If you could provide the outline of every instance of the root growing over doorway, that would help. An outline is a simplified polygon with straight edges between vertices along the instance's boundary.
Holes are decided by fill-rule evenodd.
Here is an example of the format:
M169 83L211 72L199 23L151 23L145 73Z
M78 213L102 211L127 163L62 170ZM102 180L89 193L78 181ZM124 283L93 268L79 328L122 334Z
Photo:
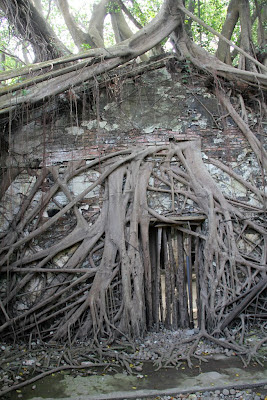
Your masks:
M153 262L151 254L149 229L152 220L172 226L182 235L188 235L194 238L195 252L194 266L198 277L198 320L200 332L195 343L203 336L215 341L228 334L228 326L241 315L263 316L266 305L264 294L267 285L266 270L266 233L262 221L262 209L226 198L208 171L202 159L199 140L172 142L168 145L137 148L110 154L87 163L85 161L68 163L64 168L55 166L44 168L37 174L28 195L21 203L20 208L1 238L1 278L5 291L1 298L1 333L4 339L11 335L18 339L32 334L43 341L52 340L69 340L93 338L97 342L104 339L108 344L121 336L129 338L142 337L148 329L153 329L158 323L159 306L152 294ZM184 261L178 255L178 262L173 261L170 265L166 291L173 318L178 325L183 318L182 313L187 303L181 304L182 298L175 295L175 288L182 287L176 269L182 273ZM72 188L73 179L82 175L88 183L85 189L77 194ZM264 204L264 192L250 184L249 189L259 204ZM205 216L204 220L195 230L189 221L192 215ZM243 354L245 350L241 344L233 343L228 339L227 346ZM65 198L64 204L58 200L58 193ZM168 248L168 235L162 242ZM227 173L235 179L234 173L228 168ZM173 259L171 252L166 262ZM185 357L190 361L191 352ZM52 213L52 205L58 209Z

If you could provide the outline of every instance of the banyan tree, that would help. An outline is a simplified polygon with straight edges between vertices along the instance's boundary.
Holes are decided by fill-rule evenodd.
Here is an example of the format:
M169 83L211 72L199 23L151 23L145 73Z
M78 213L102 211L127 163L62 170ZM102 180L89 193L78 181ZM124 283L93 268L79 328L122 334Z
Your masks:
M266 319L266 271L267 255L265 174L267 162L261 122L266 116L265 96L267 83L265 62L256 57L250 36L251 32L246 16L249 11L249 1L230 1L227 17L221 35L197 17L183 3L177 0L165 0L157 16L144 26L133 17L124 1L101 1L94 9L88 29L85 33L78 26L70 12L67 1L57 1L77 48L84 50L72 55L54 33L38 7L38 1L20 0L13 2L2 0L0 6L3 14L18 36L31 45L35 56L35 63L16 69L1 72L0 109L3 130L1 135L2 181L0 190L2 219L1 238L1 272L0 331L3 338L24 338L34 334L44 340L88 339L112 341L121 336L132 338L143 336L148 330L158 330L161 325L171 329L199 327L198 341L203 336L215 341L221 336L230 335L228 328L234 324L244 325L249 319ZM247 200L240 200L224 193L202 157L200 140L197 134L186 135L175 131L167 132L162 141L148 142L134 139L132 144L114 146L110 151L99 151L94 158L84 152L83 157L65 162L49 163L38 158L22 168L11 150L12 135L19 125L38 118L45 127L50 111L63 99L74 114L79 112L88 117L82 105L93 97L97 109L97 91L108 83L113 86L114 92L119 88L121 71L127 77L137 76L149 68L148 51L152 49L156 53L162 52L161 41L167 37L171 38L173 69L176 61L190 63L206 76L207 85L220 104L225 113L238 128L254 154L259 174L255 182L250 182L221 160L211 158L208 162L246 191ZM219 38L216 56L209 53L194 42L189 27L193 22ZM103 23L107 13L111 16L117 44L106 49L103 39ZM16 193L16 185L26 167L29 177L15 209L11 213L7 207ZM255 15L262 44L264 43L261 14L265 6L256 1ZM249 124L248 107L258 107L260 115L257 126ZM237 22L242 26L239 46L229 40ZM138 25L139 30L133 34L126 23L126 16ZM242 345L228 341L227 345L241 353L245 351ZM239 64L230 65L237 55ZM79 179L83 181L82 189L76 185ZM196 283L196 292L193 296L193 279Z

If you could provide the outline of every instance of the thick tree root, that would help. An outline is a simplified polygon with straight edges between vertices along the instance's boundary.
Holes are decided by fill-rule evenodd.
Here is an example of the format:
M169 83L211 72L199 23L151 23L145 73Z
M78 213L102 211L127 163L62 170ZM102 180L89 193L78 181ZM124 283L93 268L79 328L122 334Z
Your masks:
M176 142L168 145L134 149L111 154L86 164L82 162L70 163L62 174L55 166L40 173L32 187L29 197L25 199L1 241L1 277L7 289L1 300L0 331L5 339L14 333L18 337L33 334L41 340L72 340L93 337L96 342L106 338L111 343L117 337L125 335L130 338L143 336L147 329L161 322L174 329L188 326L193 323L192 297L188 275L190 267L188 260L194 247L194 267L198 288L198 321L201 331L220 333L242 313L253 308L253 303L257 304L257 314L263 315L264 299L263 293L266 282L266 232L260 220L247 218L239 203L237 207L225 198L204 165L198 140ZM71 186L72 179L82 174L95 177L78 195L74 196ZM54 216L44 219L44 211L50 208L58 191L65 194L66 201ZM48 173L53 182L46 191L41 204L34 201L36 195L42 195L42 189ZM48 249L46 244L48 236L60 230L60 225L68 227ZM163 267L165 272L166 314L163 307L160 277ZM99 212L91 214L82 209L93 191L90 203L99 206ZM246 186L261 203L263 197L263 191L250 184ZM36 289L28 297L33 284ZM182 268L186 260L187 272ZM162 204L168 204L166 213ZM80 275L73 280L75 271Z

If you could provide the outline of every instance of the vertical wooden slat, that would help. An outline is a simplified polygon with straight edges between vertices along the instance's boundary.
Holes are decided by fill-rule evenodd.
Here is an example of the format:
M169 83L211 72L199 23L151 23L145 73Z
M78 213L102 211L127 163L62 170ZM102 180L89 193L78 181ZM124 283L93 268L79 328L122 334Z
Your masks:
M155 228L150 228L149 233L150 258L151 270L151 279L152 301L152 325L156 324L156 322L158 318L157 297L158 297L157 284L158 280L157 279L157 229Z
M171 289L170 270L170 266L168 250L167 233L167 228L163 228L163 245L164 257L165 277L165 297L166 301L165 316L165 327L169 329L171 328Z
M168 244L169 248L170 264L170 269L171 289L171 293L172 313L171 317L172 329L178 329L177 311L177 307L176 286L176 274L177 266L175 261L174 254L173 243L175 243L174 239L172 237L173 232L177 232L172 228L168 231Z
M156 326L156 329L159 330L159 316L162 322L163 320L163 309L162 305L161 284L161 264L160 257L161 253L162 233L162 228L158 228L157 237L157 262L156 266L157 270L157 274L156 295L156 300L157 318L155 322Z
M148 329L151 329L153 324L152 301L152 282L151 259L151 255L150 246L149 239L150 241L149 232L149 224L147 220L146 223L141 224L142 251L144 268L144 283L145 291L146 313L146 322Z
M199 324L200 312L199 272L200 274L199 263L200 239L189 234L185 234L177 228L162 225L150 230L150 259L152 268L151 271L151 291L152 295L151 310L151 319L149 328L153 325L158 331L161 322L168 328L174 329L181 328L194 327L194 310L196 301L197 315ZM193 271L196 275L196 300L195 298L195 289L193 293ZM193 261L192 250L196 254ZM197 233L202 229L198 226ZM165 276L161 275L164 270Z
M181 328L185 328L189 326L188 305L188 301L186 289L185 278L184 254L183 239L183 234L179 231L177 231L178 258L177 278L178 294L178 299L179 321L179 325Z
M199 257L200 245L200 241L198 237L196 237L195 240L195 255L194 270L196 277L196 299L197 313L198 327L200 327L200 294L199 275ZM196 230L197 234L201 232L201 229L199 225Z
M192 236L190 235L188 235L188 245L187 264L187 280L188 288L189 308L189 313L190 327L191 329L194 327L193 316L193 302L192 283L192 255L191 257L192 249Z

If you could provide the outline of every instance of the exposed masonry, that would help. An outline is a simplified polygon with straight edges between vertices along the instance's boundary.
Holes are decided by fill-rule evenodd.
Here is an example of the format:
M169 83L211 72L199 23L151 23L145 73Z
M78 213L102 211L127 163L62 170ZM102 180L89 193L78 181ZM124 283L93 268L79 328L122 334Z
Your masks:
M210 163L209 158L220 160L233 168L236 173L248 181L261 185L260 175L255 157L246 141L231 119L224 115L214 95L210 94L204 85L202 76L186 76L187 83L183 74L170 74L165 67L159 70L149 72L135 79L127 79L114 85L109 85L98 93L99 100L92 98L83 105L82 111L74 112L76 104L68 104L68 99L64 94L59 96L63 103L68 105L67 111L51 110L51 104L47 114L33 121L27 123L13 132L9 147L9 156L5 161L5 165L25 167L6 193L1 207L0 224L0 232L5 230L12 216L18 209L23 196L27 195L36 178L28 174L28 168L37 160L39 167L62 164L63 169L68 161L81 160L89 160L113 152L141 145L150 146L167 144L173 141L190 140L200 137L203 157L211 175L216 179L224 194L245 201L249 204L259 206L253 196L239 183L228 176L228 174ZM89 214L98 210L99 193L92 192L89 199L84 199L80 209ZM90 180L87 175L72 182L72 189L75 194L84 189ZM63 194L56 197L63 206L66 200ZM81 98L81 94L77 94L77 101ZM50 217L45 213L44 218ZM253 124L257 122L254 117Z
M189 76L185 84L182 74L170 75L165 68L134 79L129 79L86 94L86 100L82 101L84 94L76 93L71 101L63 94L44 107L38 118L22 122L10 137L8 154L4 161L8 166L19 168L20 172L6 192L0 205L0 232L6 244L8 267L3 263L5 273L10 267L15 279L37 267L42 274L30 277L18 296L13 296L8 279L2 278L0 294L4 299L10 291L13 317L23 320L38 302L37 308L42 306L42 295L54 280L66 278L61 273L76 274L67 282L73 286L80 282L78 275L88 269L91 276L79 287L84 296L74 301L83 303L73 323L83 323L79 336L86 336L93 328L105 331L106 325L101 319L105 312L105 303L96 297L105 293L102 278L102 267L115 266L116 287L114 313L120 316L120 303L124 300L132 319L130 326L134 335L141 334L144 318L142 307L136 314L132 312L131 300L141 304L146 302L149 316L148 327L159 322L159 309L155 302L158 297L158 278L162 265L180 265L177 277L181 325L185 327L193 323L193 308L191 300L188 317L183 262L177 262L186 256L187 276L193 277L190 265L200 265L198 279L202 286L203 298L197 297L198 319L213 327L229 315L232 319L234 310L229 310L224 296L239 296L241 289L249 291L255 285L263 284L255 274L248 280L243 267L236 272L236 279L230 282L229 267L240 263L235 251L255 257L255 269L262 256L262 233L260 225L255 227L253 213L261 212L262 181L259 169L247 142L231 120L221 109L214 96L207 91L201 76ZM167 325L177 325L174 299L177 291L166 274L166 311L173 307L172 316L166 312ZM56 339L65 337L67 330L64 318L57 321L60 325L58 330L50 329ZM94 298L90 305L89 318L83 319L88 311L88 289ZM218 273L211 292L207 277ZM44 323L45 335L50 314L43 319L41 311L37 317ZM119 317L120 328L127 332L126 319ZM121 270L130 274L121 286ZM126 250L130 269L123 268ZM141 243L146 256L141 258L138 249ZM122 295L131 292L130 304ZM13 322L7 321L0 329L5 330ZM145 284L147 289L142 295L139 289ZM234 173L227 173L227 166L232 166ZM113 275L107 270L112 288ZM94 307L101 307L101 312L95 314ZM110 251L115 243L118 248L117 252ZM205 308L212 318L200 312ZM233 291L227 292L226 280ZM77 296L70 286L70 296ZM31 329L30 317L26 328ZM65 305L64 289L61 298ZM29 197L26 213L24 206ZM245 222L252 218L251 226ZM164 250L158 252L154 250L160 247ZM142 269L146 270L144 282ZM205 236L211 230L214 234Z
M172 132L187 136L196 135L201 137L203 151L207 156L222 159L228 162L235 162L241 153L249 153L248 145L231 119L224 115L214 96L210 94L203 84L203 77L188 77L188 83L183 83L183 76L179 74L171 75L164 69L150 72L140 77L119 82L117 90L111 85L99 91L99 101L94 98L88 99L82 109L76 113L75 104L70 105L69 100L62 95L64 103L67 107L67 112L62 112L57 109L44 111L45 115L29 123L23 122L23 127L12 133L10 148L10 155L15 157L6 161L11 164L17 163L27 165L31 161L38 159L44 164L49 165L70 160L94 157L105 152L112 151L116 148L122 148L133 145L137 142L156 144L165 143L172 136ZM77 93L77 101L81 99L82 95Z
M135 79L127 79L102 89L83 105L82 110L76 111L75 103L71 104L64 94L60 96L63 104L67 105L67 111L63 112L57 109L45 111L43 116L22 126L12 133L8 156L5 160L5 165L19 166L27 168L37 161L40 167L84 159L89 161L93 158L102 156L108 153L140 145L152 146L166 144L176 140L182 140L200 137L203 157L210 172L218 182L224 193L257 205L253 197L244 191L244 187L209 162L209 158L220 160L234 168L234 171L248 181L261 185L260 175L255 157L246 141L231 119L224 115L214 96L205 87L201 76L186 76L182 74L171 74L163 68L156 71L151 71ZM12 213L16 210L15 192L24 193L27 181L31 182L32 178L25 170L16 180L15 187L20 180L23 187L9 190L12 194ZM77 101L83 96L77 93ZM256 123L255 117L252 123Z

